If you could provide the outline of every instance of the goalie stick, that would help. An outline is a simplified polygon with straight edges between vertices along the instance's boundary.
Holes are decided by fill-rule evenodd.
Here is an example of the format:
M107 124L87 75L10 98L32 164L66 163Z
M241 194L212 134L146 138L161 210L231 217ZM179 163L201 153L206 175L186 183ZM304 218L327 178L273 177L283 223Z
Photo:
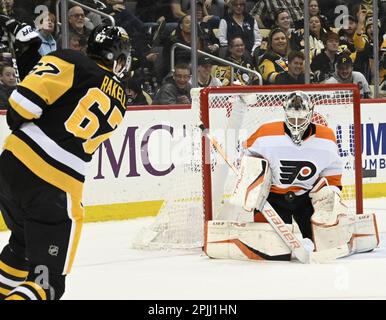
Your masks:
M344 245L321 251L311 252L307 251L300 241L284 222L273 207L266 201L261 211L263 215L280 237L292 251L298 260L303 263L323 263L349 254L349 249L347 245ZM217 140L209 134L208 129L202 124L198 125L202 131L202 133L209 141L237 176L239 176L239 171L229 159L221 146Z
M18 66L17 65L16 54L15 50L12 36L11 32L8 31L4 29L5 34L6 32L8 43L8 48L11 54L12 58L12 65L14 69L15 73L16 82L17 84L20 83L20 79ZM1 10L4 15L9 16L9 13L7 9L7 6L4 0L1 0Z

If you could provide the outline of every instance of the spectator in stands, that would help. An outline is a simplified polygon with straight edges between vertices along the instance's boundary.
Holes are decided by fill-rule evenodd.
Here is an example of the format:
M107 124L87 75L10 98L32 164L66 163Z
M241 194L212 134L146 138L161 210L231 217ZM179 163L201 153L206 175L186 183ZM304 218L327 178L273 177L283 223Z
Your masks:
M319 0L310 0L309 5L309 15L310 17L315 16L319 16L321 20L322 26L325 30L329 30L331 26L331 24L327 17L321 14ZM304 28L304 19L303 17L299 20L294 22L295 25L295 29L299 29Z
M198 36L202 44L204 51L214 55L218 54L219 46L219 40L215 35L213 31L214 26L212 20L213 20L213 16L208 15L203 4L202 0L197 2L196 10L196 14L198 25ZM218 19L217 26L220 20L217 16Z
M79 51L85 54L86 53L87 43L85 39L76 34L72 33L70 33L69 36L68 48L77 51Z
M291 51L288 56L288 71L283 71L278 74L275 79L275 83L280 85L301 84L305 84L304 68L304 64L305 58L303 53L298 51Z
M4 10L4 8L7 13L10 13L14 11L14 0L2 0L1 7L1 11L4 15L5 14Z
M261 0L257 1L250 13L253 17L254 16L260 28L266 28L270 29L273 27L275 20L274 13L284 9L286 9L290 12L292 22L302 19L303 15L303 0Z
M201 87L211 87L222 86L222 82L217 78L212 75L213 62L212 61L209 57L202 55L203 56L199 56L198 61L197 73L198 77L197 78L198 86Z
M74 6L68 10L68 15L69 29L69 33L73 33L81 38L81 42L87 42L88 36L90 35L91 31L90 29L86 27L85 14L83 9L79 6Z
M39 49L39 52L42 56L54 51L57 49L57 45L56 41L54 37L55 27L55 15L49 12L47 12L43 14L43 18L38 25L38 33L39 37L42 41L42 43Z
M121 27L125 29L129 36L131 40L132 50L132 58L131 71L133 71L144 66L147 62L148 46L148 39L145 34L145 27L144 23L140 20L132 13L128 10L125 6L124 0L103 0L105 7L102 11L103 12L114 18L116 25ZM102 23L106 23L109 19L103 19Z
M102 0L105 5L103 9L98 10L113 17L117 26L124 28L128 34L135 43L139 43L137 38L144 38L144 26L142 21L138 19L135 15L128 10L125 6L124 0ZM104 19L97 24L104 23L110 20Z
M354 45L357 50L358 54L361 53L363 57L361 60L362 67L361 70L369 83L371 83L372 77L373 63L373 45L374 47L373 38L373 20L372 16L368 16L368 12L365 10L360 10L357 15L358 19L357 29L354 38ZM382 43L382 36L379 36L379 44L375 44L380 48ZM379 31L381 26L379 19L376 24Z
M291 28L291 17L287 9L283 9L275 13L274 18L275 16L275 27L277 27L283 30L286 34L289 39L294 28Z
M204 0L204 4L209 14L213 14L219 16L219 17L223 17L225 12L225 3L229 1L227 0Z
M367 50L362 50L358 52L354 42L354 37L357 29L358 19L354 16L350 15L346 17L348 23L344 24L342 28L340 29L338 33L340 37L339 51L343 51L347 50L351 52L351 57L354 63L353 66L355 71L361 72L367 79L366 74L370 76L369 69L369 54L373 54L369 52L370 48L369 46Z
M152 103L152 99L149 94L148 94L142 90L140 81L136 80L137 79L129 78L131 79L126 79L122 81L122 84L125 90L127 97L127 101L126 106L143 105L151 105Z
M8 109L9 103L8 104L8 99L10 96L12 92L16 87L16 81L15 72L14 68L10 65L4 64L0 64L0 109L4 110Z
M178 20L184 16L188 14L188 10L184 11L182 7L182 1L180 0L171 0L170 2L170 6L173 16Z
M289 43L288 38L284 32L279 28L274 28L270 33L268 37L268 45L267 50L260 59L258 69L263 78L265 84L273 84L276 82L276 78L279 73L284 71L288 71L288 61L287 59L289 51Z
M204 0L196 0L196 12L200 11L200 13L199 14L203 17L200 19L197 18L198 21L201 21L203 18L207 23L209 28L211 29L215 29L219 28L220 16L213 15L209 15L207 8L204 3ZM180 0L180 2L184 2L187 3L186 10L187 13L191 15L190 1L186 1Z
M191 97L190 95L191 85L189 81L191 77L191 71L189 65L183 63L175 64L175 70L173 73L171 78L166 78L163 84L156 94L152 104L159 105L187 104L191 104Z
M169 23L174 22L178 22L181 17L187 14L179 12L178 11L178 5L175 5L180 2L177 0L157 0L159 1L153 1L153 3L155 2L157 7L157 11L156 16L157 19L162 16L168 24Z
M371 98L371 91L368 83L365 77L359 72L353 71L353 63L351 59L349 54L345 52L338 55L335 65L335 72L332 77L326 80L325 83L331 84L336 83L352 83L357 84L360 90L361 98Z
M340 43L340 45L345 46L346 46L349 51L351 52L355 52L356 50L354 44L354 35L356 31L357 27L357 20L354 16L350 15L344 17L344 19L347 19L348 24L343 24L343 26L338 32Z
M191 16L189 15L184 15L179 22L178 26L175 33L175 38L171 39L175 43L180 43L185 45L191 47ZM185 63L190 63L191 52L186 50L178 48L175 51L175 59L176 63L181 61ZM199 42L197 43L198 49L202 49L202 46Z
M262 38L257 23L251 15L245 11L246 0L229 0L228 5L230 10L229 14L225 15L223 19L221 19L219 29L219 33L218 37L220 42L220 46L224 47L228 46L228 40L236 36L240 36L243 37L247 53L253 56L258 54L258 50L256 51L260 46Z
M170 71L170 61L171 49L175 43L179 43L189 47L191 47L191 15L186 15L179 21L178 26L175 31L173 31L169 38L166 42L164 46L163 53L163 75L166 76ZM191 56L191 51L177 47L174 52L174 60L176 64L182 62L180 63L190 64ZM197 50L204 50L203 38L197 40Z
M223 86L232 85L230 84L246 85L255 84L256 78L252 74L237 68L234 69L233 75L233 79L231 79L231 67L228 65L217 65L215 69L215 76L221 80ZM243 38L240 36L235 36L229 40L228 52L225 58L227 60L248 69L254 70L254 66L252 60L250 56L246 54L246 50Z
M310 47L311 59L321 52L324 47L323 40L322 40L327 32L322 26L322 21L320 16L312 16L309 21L310 35L309 44L310 42ZM292 50L300 51L304 51L304 28L299 29L292 33L290 46Z
M311 69L314 75L315 82L322 82L331 77L335 71L335 61L338 54L339 44L339 35L329 30L324 39L324 44L325 48L321 52L320 54L316 55L312 61L311 65Z

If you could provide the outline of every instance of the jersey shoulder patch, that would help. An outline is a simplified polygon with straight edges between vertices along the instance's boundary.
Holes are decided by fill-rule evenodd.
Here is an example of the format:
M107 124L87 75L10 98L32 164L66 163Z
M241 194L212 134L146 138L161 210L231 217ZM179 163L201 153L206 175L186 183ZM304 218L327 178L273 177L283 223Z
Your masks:
M278 121L276 122L272 122L263 124L247 139L244 143L244 147L249 148L258 138L266 136L280 136L285 135L284 122L282 121Z
M322 125L317 124L315 125L316 129L315 136L317 138L323 139L330 140L336 143L336 139L334 131L330 128Z

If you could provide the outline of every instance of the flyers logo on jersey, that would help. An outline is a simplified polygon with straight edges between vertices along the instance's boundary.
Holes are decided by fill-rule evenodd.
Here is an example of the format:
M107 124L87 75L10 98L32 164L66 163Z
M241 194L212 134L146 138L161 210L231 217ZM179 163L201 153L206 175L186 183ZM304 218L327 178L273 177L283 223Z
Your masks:
M292 184L296 179L300 181L304 181L309 179L314 176L317 170L315 165L311 162L307 161L281 160L280 163L281 164L280 169L280 178L281 176L280 182L284 184Z

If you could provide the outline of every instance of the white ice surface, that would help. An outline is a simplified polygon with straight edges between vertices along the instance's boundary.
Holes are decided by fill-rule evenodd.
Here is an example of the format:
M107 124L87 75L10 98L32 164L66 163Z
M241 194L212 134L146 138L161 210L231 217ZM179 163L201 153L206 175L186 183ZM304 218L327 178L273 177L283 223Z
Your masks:
M117 222L93 223L85 224L76 259L71 274L67 276L67 290L62 299L82 299L177 300L221 300L296 299L386 299L386 233L381 233L381 246L372 253L359 254L341 259L325 264L304 265L296 261L288 262L256 262L209 259L199 251L193 252L181 252L177 255L162 251L143 251L131 249L131 240L142 227L152 222L153 217ZM386 198L365 201L366 212L376 212L380 229L385 232L386 213ZM9 232L0 232L0 246L5 245L9 236Z

